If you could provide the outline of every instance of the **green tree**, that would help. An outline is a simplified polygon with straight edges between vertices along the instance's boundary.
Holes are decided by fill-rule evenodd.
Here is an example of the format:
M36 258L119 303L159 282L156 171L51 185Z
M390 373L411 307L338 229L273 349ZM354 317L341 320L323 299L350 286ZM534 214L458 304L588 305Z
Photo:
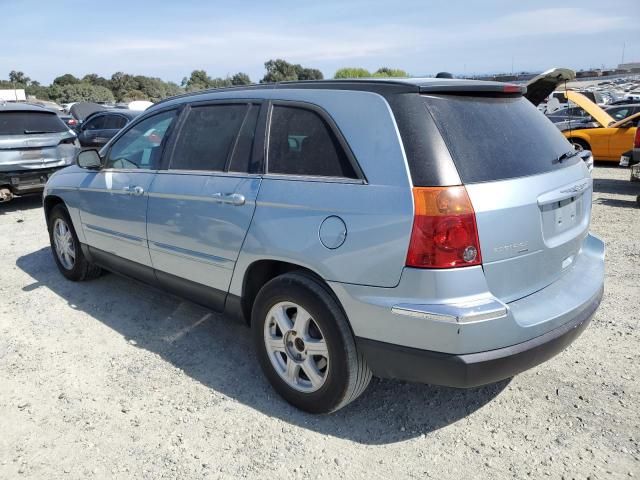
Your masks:
M267 72L260 83L269 83L285 81L298 80L298 66L290 63L282 59L268 60L264 65Z
M371 73L366 69L357 67L345 67L347 68L342 68L336 71L334 75L335 80L336 79L364 78L372 77Z
M123 101L124 97L126 93L132 90L136 90L138 87L137 83L132 75L121 72L115 72L111 77L109 83L109 87L116 101Z
M386 67L382 67L372 74L373 77L408 77L408 73L403 70L397 69L393 69Z
M94 102L114 102L114 94L106 87L92 85L88 83L78 83L76 84L69 84L61 86L57 85L52 87L51 91L51 98L60 103L87 101Z
M139 90L131 90L124 95L123 100L125 102L129 102L139 100L149 100L149 98L143 91Z
M17 84L25 86L29 84L31 80L31 79L24 74L24 73L25 72L12 70L9 74L9 81L13 84Z
M250 78L247 74L242 72L237 73L231 77L231 84L234 85L249 85L252 83Z
M88 83L94 85L110 88L110 81L103 77L95 73L90 73L92 74L87 74L82 77L81 82L84 83Z
M206 71L202 70L195 70L191 72L190 77L185 81L184 86L186 91L195 91L204 89L209 88L210 84L212 80L208 75Z
M53 81L53 85L63 86L67 85L71 85L80 83L80 80L78 78L71 74L65 74L55 78Z
M317 69L307 68L303 68L299 65L295 65L297 74L298 80L321 80L324 78L322 72Z

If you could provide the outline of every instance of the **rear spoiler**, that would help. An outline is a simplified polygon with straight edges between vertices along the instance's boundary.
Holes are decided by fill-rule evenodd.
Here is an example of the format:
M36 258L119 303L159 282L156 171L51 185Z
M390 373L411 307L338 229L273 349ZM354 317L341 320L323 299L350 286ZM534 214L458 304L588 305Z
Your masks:
M458 95L472 95L476 94L485 95L516 95L521 96L525 94L527 90L526 86L522 85L498 82L463 81L459 81L454 83L449 82L445 83L434 82L427 85L419 85L419 93L440 93Z

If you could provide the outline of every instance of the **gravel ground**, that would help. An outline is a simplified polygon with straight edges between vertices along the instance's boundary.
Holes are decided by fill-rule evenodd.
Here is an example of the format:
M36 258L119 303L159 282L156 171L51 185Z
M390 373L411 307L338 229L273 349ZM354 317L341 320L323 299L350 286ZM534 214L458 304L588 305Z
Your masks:
M570 348L544 365L499 384L472 390L460 390L374 379L366 393L352 405L331 416L311 416L293 409L275 395L258 370L247 327L133 281L110 274L83 284L68 283L57 271L51 256L39 199L20 199L0 207L0 299L0 478L78 478L426 478L627 478L640 475L640 342L638 338L640 287L640 210L634 204L640 185L628 183L628 170L597 165L592 230L607 242L606 295L591 326Z

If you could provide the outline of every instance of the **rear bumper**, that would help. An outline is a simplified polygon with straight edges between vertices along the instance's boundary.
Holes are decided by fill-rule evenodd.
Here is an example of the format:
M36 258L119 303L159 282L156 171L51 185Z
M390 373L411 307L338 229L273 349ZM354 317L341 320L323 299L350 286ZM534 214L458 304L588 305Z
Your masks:
M0 172L0 186L6 186L10 189L12 193L17 195L38 192L43 190L48 179L52 174L68 165L58 167L24 170L5 172Z
M449 354L401 346L363 338L357 338L358 347L365 357L375 376L386 378L392 378L410 381L455 387L468 388L495 382L513 376L548 360L563 350L582 333L595 313L602 299L603 291L602 286L595 296L567 323L536 338L511 346L483 352L467 354Z

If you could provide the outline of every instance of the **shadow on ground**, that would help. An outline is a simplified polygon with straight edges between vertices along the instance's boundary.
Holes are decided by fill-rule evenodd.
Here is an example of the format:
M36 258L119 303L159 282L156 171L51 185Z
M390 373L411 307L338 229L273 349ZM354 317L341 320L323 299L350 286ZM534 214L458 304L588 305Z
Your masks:
M0 215L4 215L10 213L16 212L22 210L29 210L42 207L42 195L29 195L22 197L16 197L10 201L5 203L0 203Z
M71 308L81 310L123 335L126 340L135 340L137 346L155 353L204 385L257 410L303 428L365 444L385 444L401 441L434 431L461 419L490 402L507 386L508 381L480 388L464 390L374 379L366 392L354 403L333 415L313 416L296 410L278 397L261 374L254 354L248 327L202 308L135 281L111 274L89 282L76 283L65 280L57 270L48 247L18 258L17 266L35 279L33 283L24 287L23 291L34 292L46 287L64 299Z
M632 197L635 202L635 197L640 194L640 182L631 182L628 168L624 179L610 178L595 178L593 186L594 192L600 193L626 195L634 196ZM604 166L598 165L597 169L617 170L621 167L608 165ZM615 202L607 202L603 201L599 203L610 204L616 207ZM600 199L603 200L612 200L610 199Z

